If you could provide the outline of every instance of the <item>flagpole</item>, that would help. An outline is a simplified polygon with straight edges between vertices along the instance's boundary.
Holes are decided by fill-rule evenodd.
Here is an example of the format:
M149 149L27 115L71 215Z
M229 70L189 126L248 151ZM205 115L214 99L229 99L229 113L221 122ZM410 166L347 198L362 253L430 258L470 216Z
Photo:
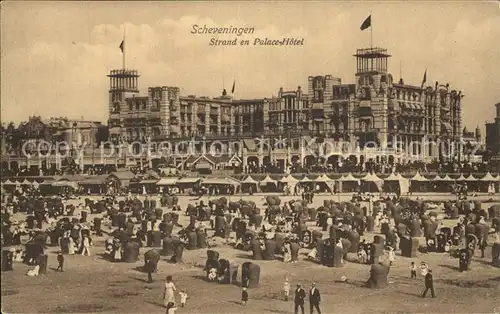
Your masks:
M372 17L371 18L372 14L370 12L370 48L373 49L373 31L372 33L373 28Z
M126 60L125 56L126 46L127 44L125 42L126 35L125 24L124 26L123 43L122 61L123 70L127 69L126 68L125 65L126 67Z

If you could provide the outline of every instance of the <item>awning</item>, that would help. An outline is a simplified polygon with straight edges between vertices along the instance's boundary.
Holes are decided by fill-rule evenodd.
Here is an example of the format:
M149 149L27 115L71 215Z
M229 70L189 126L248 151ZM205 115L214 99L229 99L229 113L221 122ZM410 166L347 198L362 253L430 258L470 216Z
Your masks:
M203 185L227 185L231 184L228 180L224 179L212 179L206 178L208 179L203 179L201 183Z
M155 184L160 180L154 179L148 179L146 180L142 180L137 183L141 184Z
M109 134L112 135L117 135L121 134L121 128L117 127L112 127L114 128L109 129Z
M57 187L70 187L76 189L78 188L78 184L77 182L67 181L57 181L52 183L52 186Z
M156 181L156 185L175 185L177 181L177 178L171 177L167 178L161 178L157 183Z
M313 103L312 108L314 110L323 110L324 108L324 107L323 103Z
M223 122L230 122L231 120L229 115L225 114L221 116L222 123Z
M193 184L201 180L200 178L194 177L184 177L186 178L181 178L177 180L177 184Z
M105 183L105 179L96 179L92 178L87 180L78 182L79 185L104 185Z

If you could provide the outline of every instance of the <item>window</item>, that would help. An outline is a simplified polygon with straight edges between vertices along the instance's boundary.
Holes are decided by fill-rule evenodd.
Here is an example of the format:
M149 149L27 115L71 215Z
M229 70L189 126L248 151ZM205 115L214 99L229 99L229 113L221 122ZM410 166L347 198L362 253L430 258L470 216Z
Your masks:
M128 105L129 109L129 110L133 110L133 105L130 101Z
M145 110L146 110L146 101L142 101L142 109Z

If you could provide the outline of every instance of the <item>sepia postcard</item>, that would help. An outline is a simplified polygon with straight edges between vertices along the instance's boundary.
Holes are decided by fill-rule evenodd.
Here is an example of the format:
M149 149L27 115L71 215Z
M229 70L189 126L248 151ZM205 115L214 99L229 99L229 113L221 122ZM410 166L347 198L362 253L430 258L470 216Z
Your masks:
M2 311L6 313L305 313L500 313L500 1L296 1L2 1L1 6L1 131Z

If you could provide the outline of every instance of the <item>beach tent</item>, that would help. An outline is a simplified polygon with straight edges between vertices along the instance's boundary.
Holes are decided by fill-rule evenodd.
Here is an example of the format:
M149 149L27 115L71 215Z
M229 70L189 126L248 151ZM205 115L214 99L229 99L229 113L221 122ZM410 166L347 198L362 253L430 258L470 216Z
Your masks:
M462 173L459 178L456 179L456 181L466 181L466 179Z
M280 180L280 182L287 183L297 183L300 181L298 180L294 177L291 175L289 175L285 177Z
M441 178L440 176L439 178L439 176L434 179L434 181L450 182L456 181L454 180L447 175L445 175L445 176Z
M385 181L374 174L372 173L370 173L361 179L362 180L368 182L382 182Z
M248 176L243 180L240 182L243 184L257 184L259 183L250 176Z
M492 182L496 182L500 181L500 177L499 176L495 177L492 176L490 172L488 172L484 177L479 180L481 181Z
M299 181L302 183L313 182L313 180L309 179L306 175L304 178Z
M381 192L384 181L384 180L372 173L368 173L366 176L361 179L361 180L365 182L365 187L367 186L370 192L372 191L372 185L374 185L379 192L380 190Z
M336 181L323 174L322 175L312 181L319 182L331 182Z
M355 178L351 173L350 173L345 176L340 178L339 181L346 182L358 182L358 184L360 180Z
M276 180L273 180L273 179L269 177L269 175L264 178L265 179L260 180L260 184L262 185L269 184L269 183L276 184Z
M410 181L425 182L430 181L424 177L419 173L421 172L417 172L410 180Z
M409 181L411 180L404 178L401 174L397 173L399 174L390 173L392 174L388 177L384 179L384 181L393 182L395 181L399 183L400 191L403 194L405 194L409 192ZM417 173L418 175L420 174L418 173Z
M466 179L465 177L465 181L475 182L480 181L476 178L471 174L472 175L469 175Z

